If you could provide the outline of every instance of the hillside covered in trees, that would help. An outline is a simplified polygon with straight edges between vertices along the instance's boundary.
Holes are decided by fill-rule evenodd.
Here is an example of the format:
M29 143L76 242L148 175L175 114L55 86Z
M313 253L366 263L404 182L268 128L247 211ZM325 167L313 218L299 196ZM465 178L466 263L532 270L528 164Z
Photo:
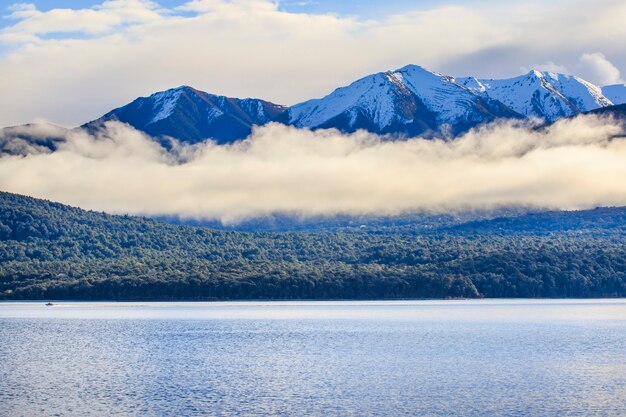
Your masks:
M159 300L294 299L373 299L474 297L626 297L626 208L608 208L575 212L545 212L449 225L406 233L384 232L285 232L281 233L222 231L199 227L168 224L146 218L108 215L14 194L0 192L0 299Z

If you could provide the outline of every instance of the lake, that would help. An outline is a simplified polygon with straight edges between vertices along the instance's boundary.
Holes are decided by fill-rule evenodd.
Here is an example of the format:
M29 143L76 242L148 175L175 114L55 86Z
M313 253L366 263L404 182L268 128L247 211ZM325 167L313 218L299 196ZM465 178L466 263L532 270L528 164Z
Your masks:
M351 302L67 303L46 307L43 302L0 303L0 416L453 416L626 416L626 299L606 300L494 300Z

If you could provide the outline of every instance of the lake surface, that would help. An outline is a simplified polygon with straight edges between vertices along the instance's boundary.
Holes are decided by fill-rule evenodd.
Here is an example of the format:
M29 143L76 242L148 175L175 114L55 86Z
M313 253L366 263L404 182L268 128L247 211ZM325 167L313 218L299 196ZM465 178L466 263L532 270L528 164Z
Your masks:
M0 416L400 416L626 416L626 300L616 300L515 300L350 302L131 303L62 303L48 308L42 303L0 303Z

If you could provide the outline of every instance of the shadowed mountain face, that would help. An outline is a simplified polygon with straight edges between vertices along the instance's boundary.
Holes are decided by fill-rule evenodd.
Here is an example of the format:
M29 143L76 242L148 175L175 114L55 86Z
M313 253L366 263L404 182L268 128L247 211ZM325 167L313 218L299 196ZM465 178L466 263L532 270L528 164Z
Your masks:
M626 103L626 85L622 84L614 84L616 85L611 85L603 87L602 90L603 95L613 102L615 104L621 104Z
M593 114L605 116L610 116L625 123L626 123L626 104L619 104L621 105L612 106L604 108L594 110L589 114Z
M95 127L106 121L113 120L124 122L152 136L177 138L187 143L196 143L210 138L220 144L232 142L247 137L251 132L253 125L262 125L274 120L286 109L282 106L258 99L239 99L213 95L185 86L153 94L148 97L139 98L127 105L113 110L102 117L84 126Z

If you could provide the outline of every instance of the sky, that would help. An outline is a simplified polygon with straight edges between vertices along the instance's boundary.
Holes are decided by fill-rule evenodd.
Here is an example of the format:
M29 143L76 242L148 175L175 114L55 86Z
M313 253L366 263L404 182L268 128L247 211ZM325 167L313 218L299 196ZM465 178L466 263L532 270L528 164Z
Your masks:
M346 16L357 16L361 18L374 18L381 15L387 15L395 13L400 13L417 8L422 9L444 4L460 4L467 5L484 3L484 0L461 0L445 2L437 0L423 0L419 1L411 0L379 1L373 0L361 1L355 0L347 1L325 0L310 1L302 0L283 0L274 2L279 10L298 13L336 14ZM34 4L38 10L47 11L54 9L79 9L90 8L101 4L102 0L40 0L22 2ZM174 8L185 4L189 0L157 0L154 2L165 8ZM20 3L9 1L5 9L9 10L10 5ZM10 22L6 21L0 23L0 27L7 26Z
M155 0L26 0L2 2L0 25L0 127L45 121L65 126L77 126L144 95L185 84L204 91L235 97L256 97L287 105L326 95L335 88L372 73L398 68L410 63L453 76L473 75L486 78L518 76L532 68L576 74L598 85L622 83L626 69L626 24L626 3L622 0L597 0L592 3L580 0L513 0L505 2L466 0L387 1Z

